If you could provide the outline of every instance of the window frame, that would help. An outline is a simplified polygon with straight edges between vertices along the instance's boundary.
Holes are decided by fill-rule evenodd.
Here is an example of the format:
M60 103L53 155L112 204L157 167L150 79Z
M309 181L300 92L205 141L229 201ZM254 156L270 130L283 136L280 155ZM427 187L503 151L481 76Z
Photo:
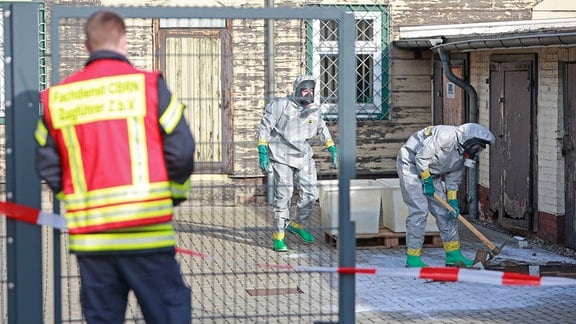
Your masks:
M380 5L372 6L344 6L348 12L354 14L356 22L360 20L372 20L372 31L371 40L365 41L355 40L355 56L363 54L371 56L373 69L371 80L364 80L371 84L372 91L371 102L358 102L357 94L355 104L356 116L358 120L389 120L389 106L388 53L389 49L388 32L388 7ZM329 55L338 55L338 40L321 40L321 19L315 19L308 22L306 43L307 55L307 72L312 74L318 81L317 90L315 96L316 102L320 103L324 117L329 120L335 120L339 119L337 103L331 103L322 97L324 84L323 80L321 59ZM337 93L337 89L330 89L332 93ZM358 75L358 66L356 66L356 75ZM356 79L356 84L360 83ZM337 28L335 32L337 37Z

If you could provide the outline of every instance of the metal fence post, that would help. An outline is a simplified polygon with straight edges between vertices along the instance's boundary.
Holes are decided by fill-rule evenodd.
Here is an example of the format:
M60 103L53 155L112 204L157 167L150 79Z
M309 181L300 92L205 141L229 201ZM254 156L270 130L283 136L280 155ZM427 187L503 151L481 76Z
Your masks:
M339 51L340 55L339 68L341 72L339 76L339 101L338 105L340 118L339 128L340 138L341 158L339 170L339 231L340 235L339 262L339 267L355 267L355 256L356 243L355 230L355 223L350 220L350 180L355 178L356 126L355 110L348 108L354 106L354 93L349 89L355 89L352 76L355 71L354 56L354 42L355 22L353 14L344 13L342 17L339 37ZM339 274L339 299L340 323L355 323L355 295L349 292L355 292L355 274Z
M4 30L6 113L6 199L30 207L40 208L40 181L34 170L34 131L39 112L39 48L38 23L33 23L38 20L39 3L15 3L4 7ZM7 229L8 323L43 323L41 227L12 220L8 220Z

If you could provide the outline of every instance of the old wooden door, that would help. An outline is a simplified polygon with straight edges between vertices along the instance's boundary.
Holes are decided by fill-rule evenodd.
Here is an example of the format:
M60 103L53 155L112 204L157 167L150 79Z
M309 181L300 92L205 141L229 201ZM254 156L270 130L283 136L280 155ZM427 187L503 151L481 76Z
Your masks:
M496 137L496 144L490 147L490 210L497 215L501 226L527 231L532 229L534 213L535 197L534 189L535 177L534 134L535 121L534 104L534 62L532 56L497 56L492 58L490 66L490 128Z
M572 248L576 248L576 110L576 63L564 64L563 86L564 98L564 132L562 154L564 157L565 183L565 244Z
M185 114L196 141L196 170L205 173L223 173L230 172L232 167L230 158L231 146L229 127L230 123L229 90L226 81L230 79L228 70L232 66L225 61L232 56L224 52L230 46L225 46L229 38L229 32L225 29L159 29L158 46L157 55L161 70L164 74L170 88L173 92L186 106Z

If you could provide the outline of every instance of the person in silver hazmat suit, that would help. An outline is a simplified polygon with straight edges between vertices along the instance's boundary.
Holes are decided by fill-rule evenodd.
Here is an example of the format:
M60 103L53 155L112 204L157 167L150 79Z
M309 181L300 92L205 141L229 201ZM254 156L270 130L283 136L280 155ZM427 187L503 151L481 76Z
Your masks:
M310 139L318 135L331 155L333 168L337 166L338 160L337 148L326 125L319 108L314 102L316 81L314 77L307 75L297 77L293 85L293 93L283 98L278 98L267 104L263 117L258 128L258 140L259 164L264 173L273 173L274 187L274 213L276 229L273 233L273 250L281 252L289 250L285 240L285 230L297 236L305 242L309 243L314 242L315 238L305 227L309 219L319 194L317 179L317 173ZM290 208L294 187L296 183L298 190L298 199L296 205L296 214L294 220L290 220Z
M467 123L459 126L439 125L427 127L413 134L401 148L397 156L397 172L399 177L402 196L409 210L406 222L407 267L424 267L428 265L421 260L421 254L426 228L426 220L429 211L436 219L436 223L439 229L446 257L445 262L446 266L473 266L473 261L462 256L458 230L458 223L457 218L460 213L457 197L457 191L462 179L465 167L475 167L476 158L480 151L485 148L487 144L493 145L495 141L494 135L484 126L476 123ZM434 198L435 192L452 206L455 211L449 211Z

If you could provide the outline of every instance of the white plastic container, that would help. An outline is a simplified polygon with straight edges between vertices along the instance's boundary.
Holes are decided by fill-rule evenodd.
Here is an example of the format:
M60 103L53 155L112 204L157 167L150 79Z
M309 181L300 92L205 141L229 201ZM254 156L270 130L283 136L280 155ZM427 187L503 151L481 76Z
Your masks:
M355 222L355 230L356 234L373 234L379 232L380 210L383 185L376 180L350 179L350 219ZM333 235L337 235L339 223L338 202L339 195L338 180L320 180L319 184L320 198L319 196L321 224L325 231Z
M384 178L375 180L383 185L382 194L382 211L381 215L382 219L381 221L383 226L394 232L406 232L406 219L408 215L408 208L403 200L401 192L398 178ZM435 217L429 213L427 218L426 229L427 232L438 232L438 226L437 228Z

